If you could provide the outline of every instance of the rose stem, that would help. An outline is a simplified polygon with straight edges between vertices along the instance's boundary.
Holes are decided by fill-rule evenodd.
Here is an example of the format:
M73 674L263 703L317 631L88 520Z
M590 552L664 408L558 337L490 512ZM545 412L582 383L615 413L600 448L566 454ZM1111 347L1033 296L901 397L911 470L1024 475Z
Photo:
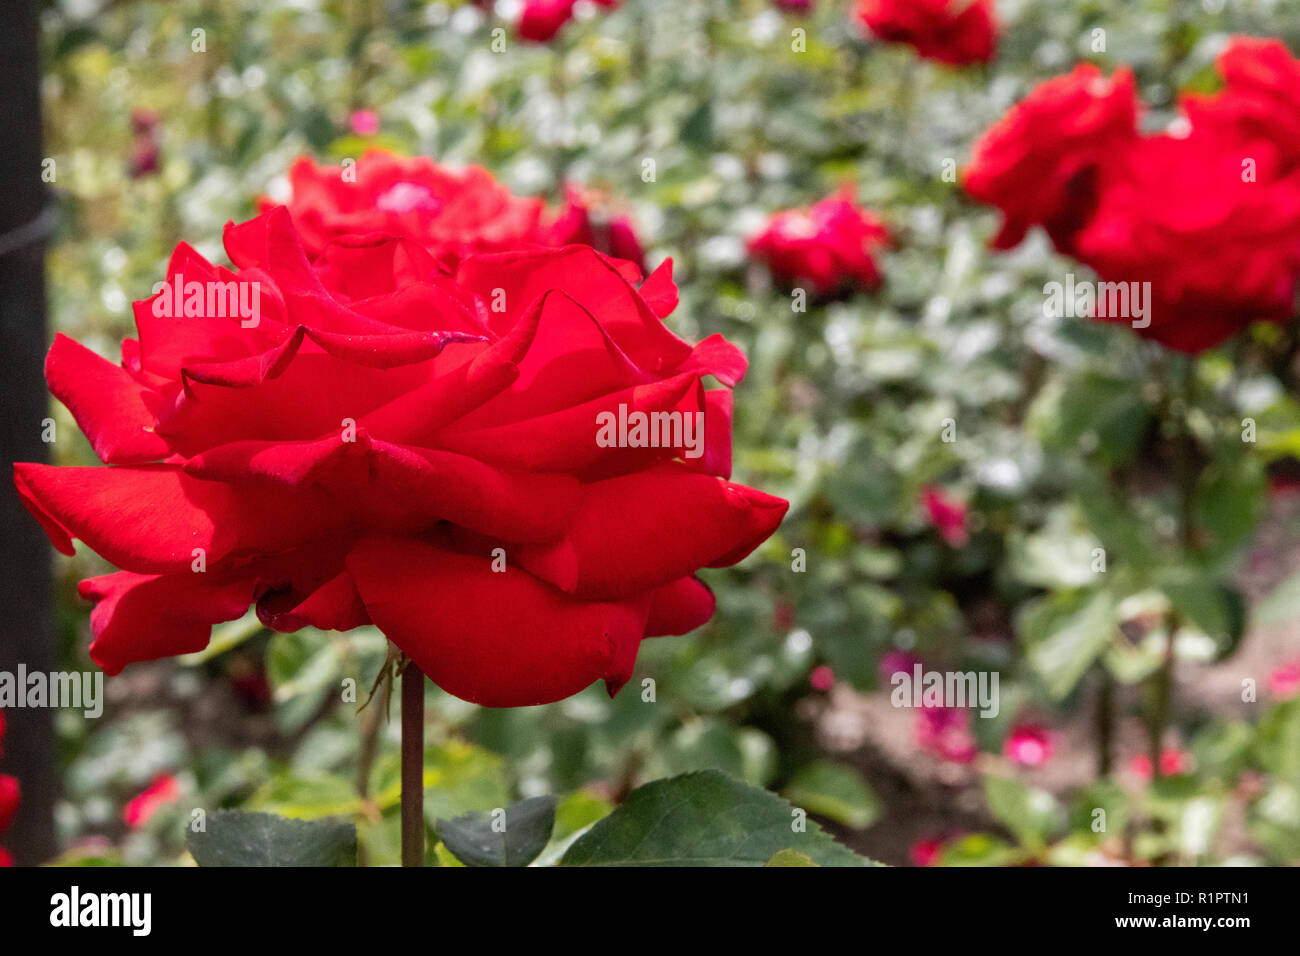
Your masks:
M401 685L401 841L403 866L422 866L424 861L423 776L424 728L424 675L416 664L408 659L402 672Z

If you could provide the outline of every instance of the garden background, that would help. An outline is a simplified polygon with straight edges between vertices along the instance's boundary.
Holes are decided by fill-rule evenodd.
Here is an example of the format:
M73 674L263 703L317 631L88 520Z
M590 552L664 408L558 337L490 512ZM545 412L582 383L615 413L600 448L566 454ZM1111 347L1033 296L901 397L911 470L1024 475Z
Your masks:
M1300 590L1297 338L1293 327L1263 327L1203 357L1192 371L1197 398L1185 417L1208 461L1193 499L1204 552L1192 563L1174 546L1162 417L1186 360L1115 326L1043 316L1043 284L1086 272L1038 236L1007 254L988 248L999 217L964 194L957 176L978 136L1036 84L1083 62L1134 68L1149 129L1173 120L1179 90L1215 88L1214 59L1229 33L1278 38L1300 51L1300 8L1288 2L1134 0L998 1L1002 36L993 62L954 70L864 37L843 0L822 0L800 14L761 0L627 0L616 9L587 9L547 44L521 42L508 19L467 3L402 0L180 0L170 3L58 0L41 12L46 156L55 160L59 221L48 254L50 325L111 358L180 239L220 262L222 225L251 217L259 195L284 196L288 166L302 153L337 163L374 146L487 168L516 193L562 202L565 184L582 184L608 213L631 217L651 268L671 256L682 302L669 322L688 340L720 331L746 351L751 369L735 393L736 479L791 500L779 532L737 568L704 573L719 599L715 619L689 636L644 642L630 686L612 701L600 686L548 707L485 710L429 688L425 812L430 822L540 794L560 794L556 830L545 860L644 781L710 767L783 795L860 853L886 863L1293 863L1300 855ZM270 636L254 615L216 629L209 652L130 668L108 681L104 716L57 713L60 862L173 864L183 860L191 807L235 807L309 819L344 816L357 824L365 862L397 861L397 720L338 699L345 678L368 690L387 653L377 630ZM846 184L892 231L880 288L798 306L745 246L772 213L813 203ZM1000 672L999 716L936 718L890 705L888 674L919 659L928 669ZM58 668L87 671L88 612L75 581L109 567L86 550L56 562ZM1184 612L1155 773L1149 729L1169 643L1160 622L1169 605ZM66 410L54 402L57 463L97 462ZM926 512L927 488L966 507L962 533L945 536ZM1258 441L1241 442L1245 417L1258 423ZM1257 700L1243 701L1243 678L1257 682Z

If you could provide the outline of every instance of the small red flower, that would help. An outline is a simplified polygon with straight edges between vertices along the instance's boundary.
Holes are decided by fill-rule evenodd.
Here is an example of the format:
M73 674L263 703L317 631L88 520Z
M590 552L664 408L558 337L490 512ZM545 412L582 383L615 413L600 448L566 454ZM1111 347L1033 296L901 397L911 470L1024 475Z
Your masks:
M1160 758L1160 768L1162 775L1168 776L1186 772L1190 767L1190 758L1186 753L1176 748L1168 748L1162 751ZM1129 765L1130 771L1140 778L1149 779L1152 775L1152 765L1149 755L1139 754L1131 759Z
M573 16L574 9L578 4L578 0L524 0L524 5L516 25L517 34L523 39L541 43L550 41ZM617 7L617 0L593 0L597 5L608 8Z
M832 294L845 287L876 288L882 279L872 254L889 241L889 231L877 218L855 204L853 187L846 187L805 210L786 210L773 215L762 232L748 241L751 254L767 263L772 275L781 281L792 283L807 281L821 294Z
M1004 755L1016 763L1032 767L1042 766L1051 758L1054 749L1053 734L1043 727L1032 724L1021 724L1013 727L1004 742Z
M131 828L142 828L159 810L177 801L181 794L179 782L175 776L169 773L158 774L145 790L127 803L122 814L123 821Z
M810 679L810 684L815 690L823 692L830 690L833 686L835 682L835 675L833 669L826 665L820 665L811 672Z
M969 536L966 528L967 510L965 503L949 495L943 490L933 486L926 486L922 491L921 498L923 507L931 524L951 547L959 548L968 544Z
M953 66L987 62L993 58L996 49L997 31L992 0L858 0L854 13L857 19L881 41L912 45L921 57Z
M923 707L917 714L916 730L918 746L945 761L962 764L973 762L977 752L977 746L970 728L970 714L963 708L935 707Z

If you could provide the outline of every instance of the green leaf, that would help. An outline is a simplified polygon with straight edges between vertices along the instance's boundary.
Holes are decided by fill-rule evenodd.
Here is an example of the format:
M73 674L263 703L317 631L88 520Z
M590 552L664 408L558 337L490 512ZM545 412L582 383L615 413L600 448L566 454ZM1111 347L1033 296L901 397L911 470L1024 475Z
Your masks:
M1022 642L1028 646L1027 661L1054 698L1061 699L1068 695L1096 659L1109 645L1117 632L1113 599L1103 591L1088 598L1073 594L1043 599L1025 606L1019 618L1018 628Z
M483 867L526 866L536 858L546 846L555 822L556 797L547 795L529 798L510 805L501 812L472 813L450 820L437 820L436 827L438 835L448 850L466 865Z
M1066 820L1064 810L1052 795L1045 790L1029 787L1013 779L990 776L986 776L983 781L986 801L992 814L1015 835L1022 845L1035 850L1041 850L1053 835L1064 827Z
M767 862L764 866L771 867L815 867L820 866L807 855L791 849L787 849L776 852Z
M278 866L355 866L357 850L356 828L350 823L326 820L308 821L288 819L270 814L219 809L208 816L205 831L187 833L187 847L200 866L232 866L255 867Z
M561 862L565 865L616 866L763 866L781 850L795 850L822 866L868 866L876 864L841 845L783 799L771 793L744 784L711 769L656 781L636 789L613 813L597 823L571 846Z
M848 827L860 830L868 827L880 816L880 805L878 799L856 771L847 765L826 761L815 761L800 770L785 790L786 797L794 804Z

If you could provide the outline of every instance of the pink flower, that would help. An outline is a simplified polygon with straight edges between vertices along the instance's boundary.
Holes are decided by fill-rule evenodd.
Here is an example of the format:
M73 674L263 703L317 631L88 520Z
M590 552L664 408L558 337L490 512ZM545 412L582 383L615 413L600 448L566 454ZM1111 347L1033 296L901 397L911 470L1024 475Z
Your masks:
M380 125L378 114L371 110L356 110L349 115L349 125L353 133L360 136L373 136L378 132Z
M126 805L123 811L123 821L131 828L142 828L156 812L164 807L177 801L180 796L180 786L176 777L168 772L157 775L148 787Z
M976 757L977 747L969 728L970 718L968 712L963 708L926 707L919 710L916 728L918 746L940 759L950 762L962 764L970 763Z
M969 539L966 527L967 510L965 503L949 495L941 489L927 485L922 491L921 500L930 522L940 533L949 546L956 548L964 547Z
M1004 743L1004 755L1013 761L1022 765L1034 767L1043 765L1051 758L1053 751L1053 735L1043 727L1033 724L1020 724L1013 727Z
M817 666L811 673L810 678L810 685L816 690L824 692L830 690L835 681L835 676L832 668L826 665Z
M892 650L881 657L878 666L878 675L882 684L890 684L895 674L901 672L911 676L916 664L920 663L919 658L909 652L901 650Z
M1300 657L1280 665L1268 675L1268 685L1273 696L1280 700L1291 698L1300 692Z
M1189 769L1190 763L1188 755L1184 752L1175 748L1167 748L1160 755L1160 768L1162 775L1168 776L1184 772ZM1152 776L1152 764L1149 756L1145 754L1139 754L1130 761L1129 768L1132 773L1141 778L1148 779Z
M933 837L919 840L913 843L909 850L909 857L914 866L923 867L936 866L940 855L945 845L945 840L940 837Z

